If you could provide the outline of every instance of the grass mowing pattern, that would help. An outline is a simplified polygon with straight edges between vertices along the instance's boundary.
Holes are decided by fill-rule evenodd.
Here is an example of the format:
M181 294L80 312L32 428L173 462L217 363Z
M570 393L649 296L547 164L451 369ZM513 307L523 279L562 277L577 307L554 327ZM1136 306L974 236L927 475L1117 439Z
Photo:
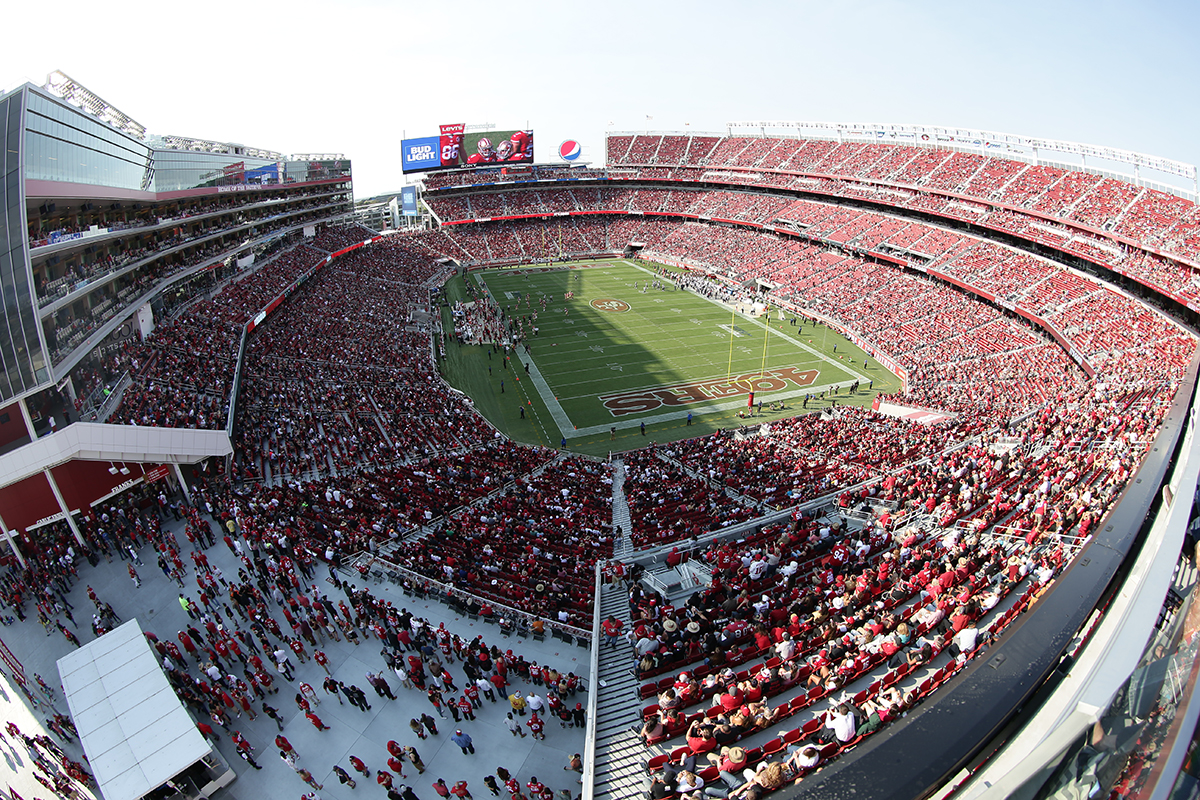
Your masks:
M840 404L868 405L876 392L899 389L899 379L872 361L864 371L865 353L824 326L794 326L772 313L770 336L765 331L766 316L751 319L687 290L642 288L656 277L647 270L623 261L602 264L509 269L468 274L465 279L482 283L511 318L529 317L540 330L525 341L532 351L513 350L513 365L505 371L499 352L488 359L486 346L448 345L443 371L452 384L474 397L480 411L514 439L556 447L564 437L571 449L595 454L644 446L651 439L661 442L700 435L749 421L737 416L747 405L747 382L728 379L748 376L757 382L755 400L764 402L760 422L802 413L803 396L860 380L863 387L852 397L842 388L836 400ZM446 286L449 301L464 297L461 277ZM828 407L833 399L813 399L808 410ZM771 411L770 403L783 399L787 409ZM549 302L544 312L539 302L543 296ZM616 442L608 431L617 427ZM450 325L448 308L442 317ZM873 392L864 388L873 379ZM690 411L694 424L685 424Z

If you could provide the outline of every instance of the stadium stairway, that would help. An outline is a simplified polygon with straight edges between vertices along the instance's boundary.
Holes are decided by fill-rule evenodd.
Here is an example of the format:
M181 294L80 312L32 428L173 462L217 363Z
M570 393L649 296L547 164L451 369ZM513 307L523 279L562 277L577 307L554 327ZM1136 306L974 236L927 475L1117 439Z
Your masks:
M646 787L646 749L633 730L641 724L641 710L638 692L639 685L632 668L634 663L629 644L622 638L613 648L604 643L599 644L599 681L594 690L598 692L596 725L594 799L617 798L623 800L644 795ZM626 583L604 584L601 591L600 613L604 620L610 615L622 621L628 631L631 620Z
M631 537L631 518L628 503L623 489L626 473L622 459L616 459L613 463L612 497L613 527L614 532L619 529L621 533L619 537L614 537L614 558L622 561L631 556L635 550Z

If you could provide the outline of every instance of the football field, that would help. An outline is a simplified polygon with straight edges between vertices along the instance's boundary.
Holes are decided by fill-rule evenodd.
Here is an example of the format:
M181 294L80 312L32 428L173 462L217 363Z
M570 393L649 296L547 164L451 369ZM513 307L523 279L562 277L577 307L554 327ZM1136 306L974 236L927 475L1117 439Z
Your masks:
M899 381L841 336L827 327L781 317L778 309L756 317L711 300L661 279L649 267L618 261L473 272L446 285L447 300L469 299L461 281L473 281L475 296L487 294L526 331L525 341L509 349L512 360L507 368L498 349L489 357L487 345L448 346L443 371L450 382L470 395L484 415L515 439L557 447L564 438L571 449L598 454L707 433L717 428L770 420L839 404L864 404L879 391L895 391ZM746 418L752 391L755 417ZM861 390L850 396L849 387L857 381Z

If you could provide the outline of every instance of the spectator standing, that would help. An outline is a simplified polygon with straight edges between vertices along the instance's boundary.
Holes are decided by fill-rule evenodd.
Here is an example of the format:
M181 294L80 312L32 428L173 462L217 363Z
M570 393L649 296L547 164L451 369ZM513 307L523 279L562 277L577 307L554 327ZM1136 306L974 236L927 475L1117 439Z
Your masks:
M474 754L475 750L471 737L458 728L449 740L461 748L464 755L468 754Z
M356 787L356 782L343 768L338 765L334 765L332 769L336 776L338 777L340 784L344 785L348 784L352 790Z

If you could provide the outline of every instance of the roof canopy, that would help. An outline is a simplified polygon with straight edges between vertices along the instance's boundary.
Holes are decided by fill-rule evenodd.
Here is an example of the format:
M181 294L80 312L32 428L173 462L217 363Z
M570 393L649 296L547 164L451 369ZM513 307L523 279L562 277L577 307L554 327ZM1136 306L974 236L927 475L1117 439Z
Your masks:
M171 687L136 618L58 660L58 668L70 710L101 792L107 800L137 800L204 757L211 749Z

